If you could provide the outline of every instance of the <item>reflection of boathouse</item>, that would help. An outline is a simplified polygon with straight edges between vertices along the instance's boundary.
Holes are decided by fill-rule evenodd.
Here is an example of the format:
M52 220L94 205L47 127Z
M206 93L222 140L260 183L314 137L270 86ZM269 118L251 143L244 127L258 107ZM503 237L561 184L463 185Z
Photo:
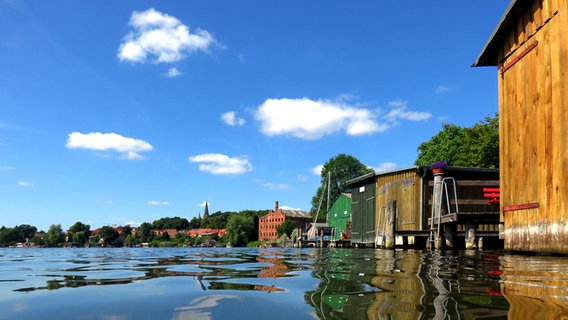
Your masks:
M504 223L504 240L506 249L525 251L568 253L568 177L566 169L568 162L568 49L568 2L563 0L543 0L525 1L513 0L473 66L498 66L501 191L501 218Z
M378 174L372 173L353 179L347 182L352 191L352 228L351 232L352 244L364 246L376 246L391 248L397 245L411 246L423 248L440 238L450 239L457 247L463 247L466 236L483 237L486 245L488 239L498 241L498 213L485 197L483 189L489 187L497 187L499 183L499 169L489 169L448 167L443 175L435 176L427 166L418 166Z

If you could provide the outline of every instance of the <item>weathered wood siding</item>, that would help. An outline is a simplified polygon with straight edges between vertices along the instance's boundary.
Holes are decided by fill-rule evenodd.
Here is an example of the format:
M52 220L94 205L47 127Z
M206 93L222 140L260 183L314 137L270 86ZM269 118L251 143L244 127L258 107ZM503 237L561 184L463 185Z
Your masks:
M375 182L373 178L371 178L349 185L352 189L352 223L351 242L354 244L374 244L375 240Z
M568 253L568 64L568 1L562 0L533 1L532 6L517 16L516 24L511 24L498 53L499 81L501 204L505 249L528 251L547 251ZM523 208L523 204L537 204L537 208Z
M420 178L415 168L407 171L401 171L390 174L376 176L377 195L376 200L376 207L378 211L375 224L381 229L385 222L385 212L387 204L391 201L395 201L397 210L395 230L400 231L411 231L420 230ZM381 230L376 231L381 233Z

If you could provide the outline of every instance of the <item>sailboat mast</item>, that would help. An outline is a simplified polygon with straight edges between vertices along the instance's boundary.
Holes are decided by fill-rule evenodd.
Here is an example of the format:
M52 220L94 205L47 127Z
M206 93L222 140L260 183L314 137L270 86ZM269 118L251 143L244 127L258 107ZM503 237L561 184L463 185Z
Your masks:
M327 218L327 213L329 212L330 206L330 183L331 179L330 178L331 173L332 172L328 171L327 184L328 184L327 189L327 205L326 216Z

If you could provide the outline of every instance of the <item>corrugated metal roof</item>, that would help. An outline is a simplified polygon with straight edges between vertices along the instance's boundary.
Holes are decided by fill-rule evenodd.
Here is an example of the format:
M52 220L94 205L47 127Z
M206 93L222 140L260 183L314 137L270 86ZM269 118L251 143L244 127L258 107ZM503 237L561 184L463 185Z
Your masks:
M375 172L371 172L366 174L365 175L354 178L345 182L347 186L358 182L364 181L368 179L371 179L375 177Z
M479 56L472 66L472 67L487 66L497 66L499 61L497 61L498 57L498 52L504 38L511 27L516 25L518 15L523 12L532 5L533 1L531 0L512 0L509 5L497 26L490 37Z
M419 172L422 170L430 170L428 166L413 166L389 171L377 173L370 173L347 181L346 184L351 185L366 180L373 179L378 176L390 175L391 174L396 173L413 170ZM451 166L447 167L447 171L456 171L477 172L499 172L499 169L483 168L456 167Z
M283 214L287 217L298 218L312 218L309 213L301 210L293 210L284 209L282 210Z

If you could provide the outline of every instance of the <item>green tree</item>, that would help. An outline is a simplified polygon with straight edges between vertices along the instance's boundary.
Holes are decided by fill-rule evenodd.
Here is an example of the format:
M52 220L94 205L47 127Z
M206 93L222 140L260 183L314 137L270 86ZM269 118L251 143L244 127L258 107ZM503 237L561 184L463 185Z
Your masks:
M152 224L148 223L149 222L145 222L139 225L138 231L140 235L140 241L143 242L151 242L153 237L152 236Z
M129 247L133 245L133 244L137 244L141 242L140 239L140 237L136 234L127 234L125 238L125 245Z
M87 243L89 239L89 235L84 231L73 232L71 239L72 239L72 242L83 244Z
M49 228L45 238L46 245L49 247L58 247L62 246L65 240L65 235L62 229L60 224L54 224L49 227Z
M78 243L83 244L87 243L89 239L89 237L91 233L90 229L90 225L81 223L82 222L76 222L76 223L72 225L68 230L72 233L71 240Z
M99 236L102 241L102 245L105 246L112 246L117 247L122 246L122 242L116 229L110 226L103 226L99 232Z
M127 237L125 236L132 234L132 230L133 230L131 226L127 224L128 225L123 226L122 229L123 237Z
M189 228L192 229L199 229L201 225L201 218L194 217L190 220L189 224Z
M176 217L171 218L169 217L164 217L166 218L161 218L152 222L152 228L155 230L176 229L177 230L187 230L189 227L189 222L188 220L184 218Z
M464 142L458 156L458 163L463 164L462 166L480 168L499 168L499 120L497 116L493 118L488 116L484 120L479 122L470 128L465 128L465 133Z
M230 212L221 212L219 211L212 214L211 214L207 217L202 219L201 226L201 228L216 229L225 229L227 225L228 217L229 219Z
M452 124L442 124L442 130L435 135L427 142L421 143L418 147L418 157L414 164L419 165L429 165L437 161L444 161L453 166L458 166L457 161L460 150L460 147L463 143L465 133L463 128Z
M343 154L339 154L327 161L323 166L321 173L321 181L322 185L317 189L316 194L312 197L310 214L314 217L317 212L321 200L321 206L318 220L324 220L326 215L325 213L327 206L327 189L323 192L324 188L327 188L327 181L328 173L330 173L330 201L329 208L337 199L341 193L350 191L346 184L347 181L371 172L373 172L373 170L364 165L356 158L350 155Z
M296 228L296 223L292 220L286 220L276 228L279 237L280 236L285 235L289 238L290 238L292 233Z
M87 233L90 234L90 225L86 224L84 224L81 222L78 221L70 227L69 230L70 231L73 233L82 231Z
M25 224L14 227L19 232L20 241L18 242L24 242L28 239L30 239L34 237L36 232L37 232L37 228L33 226Z
M14 245L19 242L23 242L21 240L21 236L17 229L15 228L8 228L2 227L2 229L0 229L0 244L9 246Z
M442 125L442 130L432 137L429 141L421 143L418 147L418 156L414 164L417 165L429 165L434 162L442 160L447 162L450 166L481 168L499 168L499 140L498 117L497 115L493 118L488 116L482 121L470 128L464 128L451 124L446 123Z
M187 233L183 232L180 232L176 234L173 240L179 245L177 246L183 246L189 243L189 238Z
M244 246L250 241L254 238L255 228L253 217L239 214L232 214L229 218L226 226L227 238L228 243L234 246Z

